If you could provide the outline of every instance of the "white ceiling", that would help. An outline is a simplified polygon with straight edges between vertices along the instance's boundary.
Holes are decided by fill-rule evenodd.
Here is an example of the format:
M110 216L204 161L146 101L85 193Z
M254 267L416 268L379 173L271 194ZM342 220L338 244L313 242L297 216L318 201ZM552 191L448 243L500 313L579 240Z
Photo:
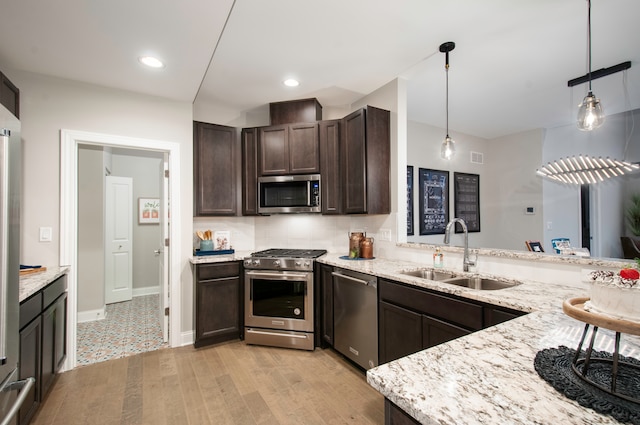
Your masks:
M487 139L539 127L551 127L571 122L586 85L569 88L566 81L586 73L586 39L587 1L583 0L330 0L109 0L64 0L52 3L30 0L0 0L3 22L0 28L0 66L185 101L221 104L239 113L276 101L316 96L324 107L347 105L399 76L408 79L409 119L445 127L445 88L444 55L437 50L445 40L457 43L450 57L450 129ZM631 60L631 70L593 81L594 93L602 99L607 114L640 107L640 0L592 0L593 70ZM138 55L153 53L167 64L163 70L146 69L137 62ZM290 76L301 80L300 86L291 90L280 83Z

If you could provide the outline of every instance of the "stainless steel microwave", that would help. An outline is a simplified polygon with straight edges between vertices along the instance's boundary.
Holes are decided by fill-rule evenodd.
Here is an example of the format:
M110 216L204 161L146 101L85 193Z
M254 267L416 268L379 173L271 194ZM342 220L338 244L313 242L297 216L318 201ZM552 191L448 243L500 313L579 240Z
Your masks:
M320 178L320 174L313 174L309 175L296 175L278 176L258 177L258 213L263 214L290 213L321 213Z

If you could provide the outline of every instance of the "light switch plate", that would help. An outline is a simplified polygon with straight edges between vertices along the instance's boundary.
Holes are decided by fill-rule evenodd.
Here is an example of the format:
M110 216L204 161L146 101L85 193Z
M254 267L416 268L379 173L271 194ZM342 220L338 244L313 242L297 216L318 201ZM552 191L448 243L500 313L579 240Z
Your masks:
M391 229L381 229L379 230L378 239L381 241L391 241Z
M52 240L52 228L50 227L40 227L39 232L39 241L42 242L51 242Z

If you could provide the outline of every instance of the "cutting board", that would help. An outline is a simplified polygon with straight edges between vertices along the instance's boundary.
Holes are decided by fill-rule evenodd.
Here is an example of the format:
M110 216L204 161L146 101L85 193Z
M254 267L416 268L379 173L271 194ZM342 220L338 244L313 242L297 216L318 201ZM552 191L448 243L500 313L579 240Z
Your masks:
M20 276L28 275L46 271L46 267L40 267L38 268L24 269L20 270Z

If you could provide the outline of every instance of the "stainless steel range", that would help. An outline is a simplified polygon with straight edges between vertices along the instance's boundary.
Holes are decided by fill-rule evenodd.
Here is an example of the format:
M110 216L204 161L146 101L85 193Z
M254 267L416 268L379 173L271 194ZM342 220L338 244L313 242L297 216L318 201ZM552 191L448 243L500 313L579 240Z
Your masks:
M279 249L270 249L253 253L250 258L244 259L245 279L245 343L311 350L314 350L314 283L313 272L315 259L325 254L327 250Z

